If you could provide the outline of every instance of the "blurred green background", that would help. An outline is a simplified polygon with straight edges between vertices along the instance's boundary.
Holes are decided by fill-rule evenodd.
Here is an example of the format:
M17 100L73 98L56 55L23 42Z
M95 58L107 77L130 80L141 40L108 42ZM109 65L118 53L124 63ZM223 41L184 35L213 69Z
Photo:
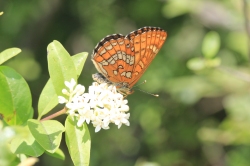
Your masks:
M33 97L33 105L36 112L39 95L43 87L49 78L47 66L47 45L54 40L60 41L72 56L80 52L88 52L90 53L78 82L86 86L90 85L92 81L91 75L97 71L89 58L95 46L104 36L111 34L120 33L125 35L132 31L145 26L153 26L160 27L168 32L167 40L139 83L146 79L147 83L137 87L147 92L159 94L158 98L136 90L136 92L128 97L131 115L129 127L123 125L120 130L113 126L109 129L94 133L94 128L90 125L89 129L92 137L91 166L222 166L244 166L249 165L250 149L250 73L248 53L248 37L245 29L244 0L123 0L81 0L69 1L52 0L48 1L40 0L2 1L0 3L0 11L5 12L0 18L0 51L13 47L22 48L22 53L4 64L12 67L22 75L29 83ZM50 165L59 166L70 166L72 162L68 155L66 146L63 140L61 147L67 156L65 161L53 158L45 154L39 158L40 160L37 166ZM217 48L204 44L203 39L210 30L218 37L214 42ZM213 59L220 61L220 65L213 65ZM58 118L63 124L66 116ZM213 56L209 58L210 52L214 52Z

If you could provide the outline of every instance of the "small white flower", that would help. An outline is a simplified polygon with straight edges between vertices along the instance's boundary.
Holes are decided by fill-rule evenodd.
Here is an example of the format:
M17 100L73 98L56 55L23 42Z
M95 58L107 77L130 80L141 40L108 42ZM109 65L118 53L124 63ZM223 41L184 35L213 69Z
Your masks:
M98 126L95 126L95 132L99 132L101 130L101 126L100 125L96 125Z
M120 105L122 106L118 109L122 112L126 112L129 111L129 106L127 105Z
M62 96L58 96L58 102L61 104L68 102L69 101Z
M70 94L66 89L62 89L62 93L68 96L70 96Z
M128 121L130 114L125 112L129 112L129 106L127 105L128 101L124 99L122 95L116 91L116 87L105 83L99 84L97 82L93 82L89 88L88 93L84 93L85 87L79 84L77 86L75 81L72 78L70 82L65 81L65 85L68 87L69 91L65 89L63 93L70 97L67 99L61 96L58 97L60 103L66 103L67 112L72 116L74 116L78 118L77 125L78 127L82 126L85 121L88 125L91 122L95 128L95 133L103 129L109 129L109 123L113 123L120 128L124 124L129 126L129 121Z
M87 124L89 124L93 115L93 111L87 103L84 108L80 109L78 109L79 116L79 120L83 121L81 122L84 123L86 121ZM79 126L81 126L80 123Z
M78 84L73 92L75 94L80 95L84 93L85 89L85 87L79 84Z
M68 92L72 92L75 85L76 85L76 81L72 78L70 82L66 81L65 80L65 84L69 89L70 91Z

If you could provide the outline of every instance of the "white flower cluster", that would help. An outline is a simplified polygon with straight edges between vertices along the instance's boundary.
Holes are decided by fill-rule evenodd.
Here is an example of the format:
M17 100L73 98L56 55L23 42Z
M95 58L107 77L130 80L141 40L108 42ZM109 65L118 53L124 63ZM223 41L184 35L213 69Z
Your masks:
M62 90L63 94L69 96L69 100L61 96L58 96L59 102L60 104L66 103L66 107L70 115L78 117L77 126L81 127L85 121L88 125L91 121L95 129L96 133L102 129L109 129L109 123L113 123L120 128L122 124L129 126L129 120L130 113L127 113L129 109L128 102L124 99L122 95L116 91L116 87L112 85L108 85L105 83L99 84L95 81L89 88L89 92L84 94L85 87L79 84L77 86L74 78L69 82L65 81L65 85L69 88L69 91L65 89Z

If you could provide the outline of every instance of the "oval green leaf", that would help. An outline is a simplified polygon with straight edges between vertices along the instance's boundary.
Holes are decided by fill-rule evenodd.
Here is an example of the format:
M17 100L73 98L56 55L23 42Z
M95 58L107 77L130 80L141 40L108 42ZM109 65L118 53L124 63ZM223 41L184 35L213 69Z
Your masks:
M215 57L219 50L220 46L220 37L218 33L214 31L210 31L212 32L208 32L205 36L202 44L202 52L205 58L211 58Z
M21 125L26 123L28 119L32 117L33 116L32 101L30 90L27 83L26 82L16 71L11 68L4 66L0 66L0 85L1 89L0 98L0 113L6 123L10 125Z
M52 85L51 79L49 79L42 91L42 92L39 99L38 106L39 117L37 118L39 119L50 111L58 104L58 97L55 91L53 84ZM84 52L82 52L71 57L73 61L75 67L77 71L77 72L78 77L81 73L85 62L87 57L88 53Z
M5 62L9 59L15 56L21 52L21 49L17 48L10 48L8 49L7 49L0 53L0 64L4 63Z
M83 52L72 56L72 59L76 68L77 72L78 77L81 73L85 62L87 58L88 54L87 52Z
M39 99L38 106L38 114L39 112L38 119L39 119L44 115L46 114L54 108L58 103L58 98L53 85L51 79L49 79L42 91Z
M205 60L202 58L194 58L190 59L187 63L187 67L191 70L194 70L195 71L204 69L206 66Z
M30 119L28 122L28 126L32 134L38 143L47 151L51 153L54 153L58 148L60 144L61 140L62 134L64 131L64 126L60 123L57 121L53 120L41 121Z
M19 126L17 132L18 133L16 137L11 141L11 151L16 154L25 154L30 156L37 157L43 154L45 150L41 147L32 135L29 130L28 126L23 127Z
M50 153L46 151L45 153L53 157L63 160L65 160L65 155L62 150L58 148L54 153Z
M67 146L69 150L70 155L73 161L74 165L89 166L90 155L91 141L89 132L86 123L81 127L77 127L76 120L71 120L73 119L69 116L68 116L65 123L65 127L66 131L65 130L66 142Z
M66 81L70 81L72 77L76 82L77 78L77 74L75 66L71 57L69 54L61 44L61 43L57 41L53 41L53 42L49 44L47 49L48 51L48 65L50 77L52 81L54 88L58 96L64 96L63 92L62 94L62 89L65 88L64 82Z

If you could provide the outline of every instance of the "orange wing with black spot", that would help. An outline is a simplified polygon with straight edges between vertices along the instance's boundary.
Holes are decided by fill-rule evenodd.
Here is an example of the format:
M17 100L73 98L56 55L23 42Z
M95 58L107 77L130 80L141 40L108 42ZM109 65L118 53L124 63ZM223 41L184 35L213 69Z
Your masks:
M154 27L144 27L132 32L126 36L120 34L116 34L108 36L103 39L98 43L93 52L92 59L94 64L97 69L107 80L116 85L125 86L130 89L132 88L134 84L138 81L158 52L167 38L167 33L163 29Z

